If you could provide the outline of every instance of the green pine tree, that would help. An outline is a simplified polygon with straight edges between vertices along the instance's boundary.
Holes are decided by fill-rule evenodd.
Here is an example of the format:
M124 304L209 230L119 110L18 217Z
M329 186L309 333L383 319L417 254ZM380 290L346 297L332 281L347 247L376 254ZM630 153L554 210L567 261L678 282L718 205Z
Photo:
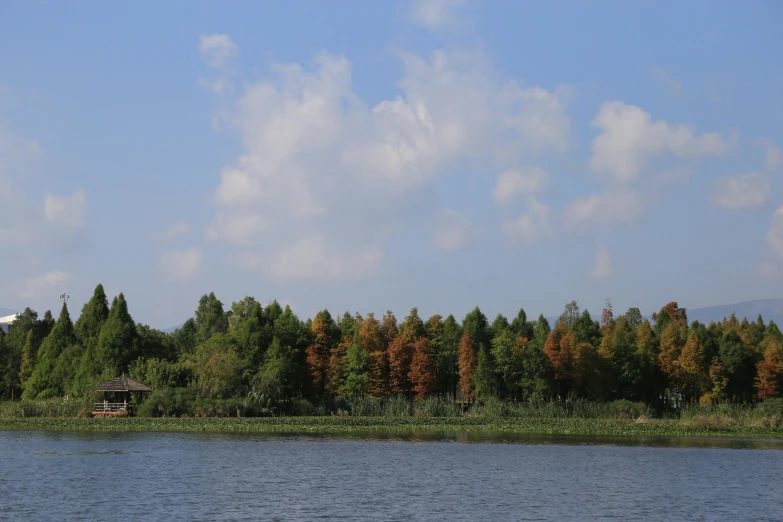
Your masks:
M61 375L57 370L59 360L64 351L76 341L72 323L68 312L67 305L64 303L57 321L49 334L44 340L38 352L38 360L30 377L26 382L23 397L29 399L54 397L64 394L64 383Z
M33 330L31 329L27 331L26 341L22 351L22 355L20 367L19 380L23 390L26 382L31 376L36 363L36 354L33 343Z

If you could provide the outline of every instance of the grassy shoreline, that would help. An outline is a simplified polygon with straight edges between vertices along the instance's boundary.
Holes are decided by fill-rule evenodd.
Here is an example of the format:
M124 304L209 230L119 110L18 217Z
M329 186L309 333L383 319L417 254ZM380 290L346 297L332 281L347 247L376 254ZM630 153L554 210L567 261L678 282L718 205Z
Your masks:
M445 418L325 417L225 418L110 418L103 419L39 418L0 419L0 431L160 432L190 432L303 435L367 433L405 435L446 433L459 434L614 436L742 438L758 438L783 440L783 427L756 427L736 425L718 426L684 422L672 419L648 420L641 422L619 419L539 418L513 419Z

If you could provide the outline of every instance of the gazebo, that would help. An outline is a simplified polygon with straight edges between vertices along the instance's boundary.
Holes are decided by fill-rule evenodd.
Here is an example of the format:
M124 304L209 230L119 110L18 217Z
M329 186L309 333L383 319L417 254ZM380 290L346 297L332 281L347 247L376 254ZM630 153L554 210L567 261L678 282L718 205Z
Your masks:
M132 413L131 397L133 393L141 393L153 391L151 388L127 376L123 373L122 375L100 385L95 388L94 391L103 393L104 400L95 404L93 415L128 415Z

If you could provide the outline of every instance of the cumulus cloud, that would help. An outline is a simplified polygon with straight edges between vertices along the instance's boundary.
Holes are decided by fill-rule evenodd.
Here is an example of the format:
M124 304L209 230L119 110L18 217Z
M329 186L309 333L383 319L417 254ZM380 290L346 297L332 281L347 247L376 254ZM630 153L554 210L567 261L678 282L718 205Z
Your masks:
M492 192L493 197L498 204L502 205L506 205L519 195L534 195L541 191L547 184L549 179L548 173L539 167L534 166L530 166L519 169L514 169L505 171L498 175L495 186Z
M620 223L631 224L640 218L643 212L643 204L636 191L622 187L618 187L599 194L595 193L587 197L581 197L567 206L564 212L564 224L568 229L585 228L592 228L596 226L605 226Z
M237 265L275 279L324 279L338 279L349 273L353 277L371 273L355 266L354 257L364 260L361 266L376 266L382 257L382 243L399 221L410 218L416 202L436 177L458 168L483 170L487 165L504 172L545 151L562 151L567 148L570 123L566 110L570 89L563 87L550 91L535 87L526 88L496 72L481 51L435 51L427 58L401 51L396 53L403 65L403 76L397 84L402 95L368 106L351 89L352 65L346 57L325 52L318 53L310 64L273 64L270 78L248 85L221 111L239 131L245 150L235 163L222 168L219 184L214 191L215 218L205 231L206 240L236 245L226 257ZM273 261L318 251L323 246L322 260L297 261L288 270Z
M529 197L527 203L527 213L523 215L517 220L504 222L502 227L508 238L513 242L523 245L527 245L546 240L552 237L553 232L550 220L550 210L548 206L539 202L533 197Z
M36 302L48 297L54 297L63 290L62 285L66 282L70 280L70 275L63 271L57 270L37 276L29 278L17 286L17 295L19 299Z
M86 209L86 199L85 192L81 189L77 189L72 195L62 197L47 193L45 197L44 214L47 220L56 225L72 230L76 230L82 227L84 222L83 220Z
M783 151L776 145L768 139L761 138L759 141L765 148L765 166L767 170L772 170L774 169L783 162Z
M659 83L671 93L674 97L681 98L683 95L683 89L681 83L676 79L672 77L661 67L656 66L650 68L650 74L657 79Z
M733 210L760 207L767 203L771 194L771 188L765 177L757 172L733 176L724 176L713 181L713 190L710 196L711 203L726 209Z
M588 274L591 279L605 279L612 275L613 267L610 251L605 248L601 248L596 254L593 268Z
M432 241L436 249L443 250L457 250L462 248L475 238L477 235L469 220L457 210L449 209L440 212L436 220L435 229Z
M376 273L382 258L380 250L373 247L366 247L353 250L346 250L328 245L325 236L317 234L309 234L286 246L276 254L271 256L248 254L238 256L235 261L245 268L270 275L274 279L285 282L307 280L322 282L335 282L365 278Z
M238 47L228 35L222 34L213 34L209 35L199 35L199 47L202 59L209 67L218 68L224 67L236 57L238 51Z
M205 232L205 239L210 242L217 242L222 241L239 245L245 245L252 244L253 240L265 229L270 225L261 215L251 212L238 213L228 212L218 214L216 218L207 228Z
M172 281L190 281L194 279L199 275L202 259L202 254L199 248L195 247L183 250L175 250L159 253L158 258L158 265L161 272L166 279Z
M592 144L593 154L589 164L595 173L609 173L616 182L629 182L635 180L651 159L657 156L670 155L680 158L695 158L703 156L715 156L725 154L735 145L737 138L736 133L727 139L716 133L698 134L691 128L683 125L672 125L662 120L653 121L651 115L638 107L617 101L603 103L591 125L601 131L594 139Z
M410 13L411 21L415 24L423 26L431 30L437 30L444 27L454 27L460 20L457 11L468 3L466 0L412 0L410 4Z
M783 260L783 205L777 208L773 214L768 232L766 238L767 244L774 256L779 260Z

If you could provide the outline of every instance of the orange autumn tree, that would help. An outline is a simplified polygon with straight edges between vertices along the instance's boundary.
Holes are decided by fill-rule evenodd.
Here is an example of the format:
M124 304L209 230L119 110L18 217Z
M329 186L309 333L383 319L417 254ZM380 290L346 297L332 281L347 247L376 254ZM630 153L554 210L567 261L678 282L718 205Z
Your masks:
M762 401L771 398L780 397L783 390L783 350L776 339L770 338L767 342L767 346L764 352L764 359L757 364L757 375L755 384L758 398Z
M423 399L433 391L435 382L434 373L434 366L431 351L431 346L429 340L425 337L419 337L415 342L413 346L413 354L409 376L410 383L417 399Z
M462 336L459 346L458 352L459 358L459 387L464 399L469 400L474 399L474 388L473 379L476 370L477 362L476 346L469 333L465 331Z
M326 377L332 345L329 329L331 321L331 317L328 311L324 310L316 315L312 323L312 331L313 342L306 350L306 362L308 366L314 388L319 395L325 391Z
M670 386L677 386L680 382L679 367L677 363L682 348L681 327L677 322L671 321L666 326L661 335L658 357L658 365Z
M411 356L411 347L404 337L398 335L389 345L387 352L388 353L389 375L389 388L392 393L400 394L404 394L410 391L410 382L408 378L408 374L410 370Z
M566 398L571 389L571 386L574 374L576 339L574 332L559 322L549 334L544 344L544 353L548 359L552 369L554 378L559 388L561 398Z
M369 353L369 361L368 378L365 392L371 397L382 397L388 394L388 364L386 348L386 342L381 327L381 323L375 318L373 313L369 313L367 318L363 321L359 330L359 334L363 347Z
M709 380L705 365L705 355L704 348L695 331L690 331L687 341L681 351L677 360L677 379L684 395L686 401L696 399L700 397Z

